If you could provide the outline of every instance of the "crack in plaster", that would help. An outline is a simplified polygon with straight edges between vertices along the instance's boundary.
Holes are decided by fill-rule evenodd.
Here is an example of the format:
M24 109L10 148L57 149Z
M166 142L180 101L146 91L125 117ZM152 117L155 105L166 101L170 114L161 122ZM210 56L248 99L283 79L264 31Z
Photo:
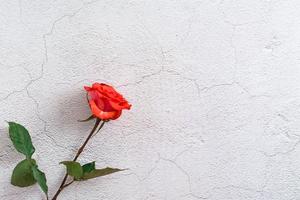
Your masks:
M292 146L289 150L285 151L281 151L271 154L269 154L263 151L260 151L260 154L261 152L264 156L269 157L275 157L279 155L287 155L295 151L300 143L300 139L298 139L296 143L293 145Z
M6 97L6 99L14 93L18 92L22 92L26 89L27 96L35 103L36 107L36 114L38 118L44 125L44 126L43 130L45 134L50 140L54 142L55 145L61 148L65 149L68 148L58 144L54 138L50 135L48 130L47 129L47 121L42 118L39 111L39 107L40 107L38 102L30 93L30 89L29 89L32 84L42 79L44 75L44 68L48 61L48 54L47 41L47 37L52 35L54 31L56 24L58 23L67 17L71 18L78 14L82 9L88 5L90 5L99 1L100 0L95 0L97 1L86 2L88 3L83 3L83 6L78 9L73 13L72 14L64 15L55 20L54 21L51 26L50 31L43 35L44 53L44 58L43 62L41 66L41 72L39 76L35 79L34 80L29 72L29 75L31 78L30 82L25 86L22 90L13 92L13 93Z
M205 197L199 196L193 193L192 189L192 185L191 178L187 171L185 171L177 162L176 164L176 160L173 160L160 157L160 160L171 163L172 164L180 171L186 176L188 185L189 187L189 193L183 196L187 196L188 195L194 197L198 199L208 199L208 197Z
M5 97L1 98L0 102L5 101L10 97L15 94L24 92L24 90L25 90L36 80L33 80L31 75L27 68L20 66L12 66L15 67L20 67L24 69L27 73L27 74L30 79L28 83L21 89L19 90L14 90L6 95Z

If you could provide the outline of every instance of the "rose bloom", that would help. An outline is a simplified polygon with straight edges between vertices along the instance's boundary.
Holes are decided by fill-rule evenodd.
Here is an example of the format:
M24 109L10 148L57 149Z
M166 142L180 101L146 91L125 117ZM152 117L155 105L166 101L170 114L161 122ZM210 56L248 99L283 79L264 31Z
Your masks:
M125 109L130 110L131 106L126 99L111 86L103 83L95 83L90 87L86 86L84 87L85 89L88 93L89 104L92 112L94 116L100 119L105 120L114 120L120 117L122 113L122 110Z

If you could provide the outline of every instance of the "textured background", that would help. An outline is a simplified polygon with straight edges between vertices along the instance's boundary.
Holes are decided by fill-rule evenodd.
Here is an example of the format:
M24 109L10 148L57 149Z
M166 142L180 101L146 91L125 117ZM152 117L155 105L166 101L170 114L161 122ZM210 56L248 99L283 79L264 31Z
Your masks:
M98 0L94 1L78 0L0 0L0 199L9 200L16 199L39 200L44 198L37 186L21 189L10 185L10 176L13 168L22 157L13 148L8 138L6 120L12 120L24 124L31 132L37 151L35 156L42 170L46 172L51 196L57 188L64 172L63 166L58 165L59 161L70 159L94 123L78 123L77 119L83 119L90 115L82 86L97 81L104 81L117 87L133 105L132 111L126 111L120 119L106 125L102 132L95 137L81 157L80 162L96 160L98 167L113 166L130 170L102 178L72 185L63 192L60 199L74 200L195 200L199 199L218 200L271 200L293 200L300 199L300 63L300 0L147 0Z

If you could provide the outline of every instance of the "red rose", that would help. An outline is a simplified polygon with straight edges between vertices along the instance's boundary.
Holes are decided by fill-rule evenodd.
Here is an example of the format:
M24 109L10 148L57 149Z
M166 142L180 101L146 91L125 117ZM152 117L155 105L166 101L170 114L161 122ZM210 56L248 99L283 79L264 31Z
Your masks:
M131 106L124 97L113 88L113 87L103 83L95 83L90 87L86 86L84 87L87 92L88 92L89 102L90 107L93 114L96 117L103 120L114 120L120 117L123 109L128 109L128 111L131 107Z

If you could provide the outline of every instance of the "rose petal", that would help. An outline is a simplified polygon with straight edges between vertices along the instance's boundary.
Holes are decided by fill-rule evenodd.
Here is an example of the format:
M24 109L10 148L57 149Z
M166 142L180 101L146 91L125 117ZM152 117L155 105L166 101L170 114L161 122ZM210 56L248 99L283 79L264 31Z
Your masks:
M121 114L121 112L120 111L116 111L106 112L103 111L99 108L97 106L94 100L90 100L90 106L93 114L97 117L103 120L117 119Z
M106 120L111 119L117 119L122 114L122 110L124 109L128 109L128 111L131 107L131 106L123 96L115 90L112 86L102 83L95 83L90 87L85 86L85 90L88 91L90 106L94 115L99 118L102 119Z
M87 86L84 86L84 89L89 92L90 90L91 92L92 88Z
M92 86L92 88L97 90L101 93L102 93L106 96L112 98L114 98L124 100L123 96L115 90L112 86L102 83L94 83Z
M114 120L120 117L122 113L122 110L118 111L116 111L116 113L114 117L111 119Z
M89 92L88 93L91 100L95 101L96 104L99 109L104 110L105 107L104 102L101 97L102 95L98 92L95 90L93 90Z
M128 109L128 111L131 107L131 105L126 102L120 102L122 103L111 101L110 102L111 106L116 110Z

